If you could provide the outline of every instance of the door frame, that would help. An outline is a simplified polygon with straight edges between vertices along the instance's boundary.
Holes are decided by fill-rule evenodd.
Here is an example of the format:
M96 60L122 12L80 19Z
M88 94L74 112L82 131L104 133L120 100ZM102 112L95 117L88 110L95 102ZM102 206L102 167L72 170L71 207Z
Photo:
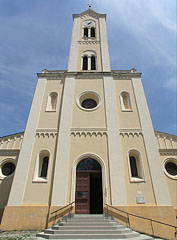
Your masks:
M71 202L75 201L76 183L76 168L79 162L86 158L92 158L97 161L98 161L101 166L102 170L102 184L103 202L103 206L104 208L104 204L108 204L108 198L107 177L106 179L107 173L106 175L107 171L106 166L102 158L99 156L93 153L87 153L80 155L74 162L71 170L71 174L72 178L71 179L70 198L70 202Z

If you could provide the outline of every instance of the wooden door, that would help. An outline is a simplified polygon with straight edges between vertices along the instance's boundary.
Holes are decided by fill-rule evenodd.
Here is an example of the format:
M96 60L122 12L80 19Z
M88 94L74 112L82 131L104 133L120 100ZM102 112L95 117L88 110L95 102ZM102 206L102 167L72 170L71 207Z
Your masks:
M80 172L76 172L76 200L75 204L76 208L76 213L79 214L89 214L90 212L90 174L88 173Z

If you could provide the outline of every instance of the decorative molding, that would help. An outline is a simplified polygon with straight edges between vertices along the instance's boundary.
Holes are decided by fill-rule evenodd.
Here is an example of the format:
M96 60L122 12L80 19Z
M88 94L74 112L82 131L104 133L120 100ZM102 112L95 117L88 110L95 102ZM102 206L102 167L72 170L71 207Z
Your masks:
M118 76L114 75L113 78L113 80L131 80L131 77L129 76Z
M39 137L50 137L50 136L54 137L58 134L58 130L56 129L37 129L36 132L36 136Z
M101 136L101 137L105 135L107 136L107 132L105 131L71 131L70 135L76 137L77 136L81 137L82 136L86 136L84 137L89 136L91 137L92 136Z
M54 137L58 135L58 133L56 132L37 132L36 135L38 137L50 137L50 136Z
M87 45L90 44L91 45L92 43L92 45L96 44L100 44L100 41L96 40L84 40L82 41L78 41L79 44L84 44L82 45L87 44Z
M88 13L79 17L82 19L84 19L88 17L89 16L94 17L92 18L98 19L98 13L97 15L92 13L93 12L90 12Z
M127 137L132 136L134 137L135 136L137 136L137 137L141 135L142 137L143 135L142 130L140 129L119 129L119 134L124 137L125 136L129 136Z
M161 156L177 156L177 150L175 149L159 149L159 152Z
M59 80L63 81L65 78L62 76L55 76L57 77L51 76L53 77L47 77L47 80Z
M82 73L78 73L78 75L76 75L76 79L84 79L82 78L87 79L103 79L103 75L99 74L96 74L96 71L95 74L94 74L93 70L88 70L90 71L85 72L87 71L83 71Z
M18 155L18 154L20 150L21 149L12 149L14 150L8 149L0 149L0 156L12 156L16 155L14 156Z

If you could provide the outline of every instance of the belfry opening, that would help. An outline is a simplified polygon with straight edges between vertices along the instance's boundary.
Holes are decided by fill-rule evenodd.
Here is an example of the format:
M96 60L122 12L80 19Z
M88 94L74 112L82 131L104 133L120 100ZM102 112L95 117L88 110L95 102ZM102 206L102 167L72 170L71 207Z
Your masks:
M75 210L76 214L102 214L103 212L103 201L102 180L102 169L100 164L95 160L91 158L86 158L84 159L78 163L76 170L76 185L75 206Z

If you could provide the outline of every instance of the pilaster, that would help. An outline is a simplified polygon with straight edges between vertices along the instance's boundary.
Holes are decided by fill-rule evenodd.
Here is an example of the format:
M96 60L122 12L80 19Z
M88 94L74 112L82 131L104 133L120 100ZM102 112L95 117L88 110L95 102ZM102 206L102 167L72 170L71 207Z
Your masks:
M143 88L140 78L132 78L132 82L134 90L138 110L144 138L145 146L147 154L149 165L154 191L156 202L159 205L172 205L171 202L167 186L164 175L157 144L151 120Z
M22 204L25 187L28 175L28 171L30 163L30 159L33 147L34 138L37 126L39 116L42 103L43 96L46 84L46 79L42 78L43 79L38 79L38 81L31 108L28 119L24 135L24 137L21 148L20 152L17 166L9 198L8 205L9 206L18 206Z
M64 91L63 96L63 100L61 112L61 116L58 141L56 156L56 162L54 176L53 190L51 206L62 206L66 205L67 188L68 184L68 174L69 160L70 138L70 130L71 126L72 114L73 99L74 91L75 77L71 76L67 76L65 80Z
M105 100L106 118L107 122L108 144L109 157L110 175L111 192L112 200L112 205L113 205L117 206L126 205L126 196L124 175L123 164L122 156L121 151L120 136L117 130L118 128L118 121L116 107L116 101L114 89L113 78L112 76L104 76L104 84Z

